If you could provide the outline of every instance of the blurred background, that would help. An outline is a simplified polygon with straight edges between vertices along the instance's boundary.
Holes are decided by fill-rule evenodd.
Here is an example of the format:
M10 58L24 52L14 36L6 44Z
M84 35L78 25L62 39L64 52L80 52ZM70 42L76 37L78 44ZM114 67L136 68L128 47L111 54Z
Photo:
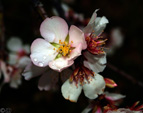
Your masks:
M84 19L89 19L94 11L96 9L100 9L97 13L98 17L104 16L110 21L106 28L104 32L108 40L107 43L107 50L109 50L108 46L111 42L111 34L113 29L119 28L123 38L121 46L115 50L112 54L107 55L107 66L105 70L101 74L105 77L113 79L118 85L118 87L111 89L105 89L111 92L120 93L127 96L126 97L123 102L122 106L126 107L131 105L135 102L140 100L143 105L143 46L142 48L143 42L143 0L133 0L135 1L127 0L65 0L42 0L40 1L43 5L43 7L49 17L57 14L53 12L53 8L56 9L60 16L66 19L71 25L71 23L80 25L78 22L72 22L66 18L62 9L61 4L64 3L70 7L75 13L84 15ZM0 93L0 108L11 108L13 113L57 113L55 112L64 113L80 113L88 104L88 99L82 94L79 99L77 103L72 103L64 99L61 94L60 87L61 84L59 84L59 89L55 91L54 90L48 91L40 91L37 87L39 77L37 77L27 81L22 78L22 83L18 89L14 89L10 88L8 84L3 87ZM0 13L3 14L4 35L5 39L5 44L10 37L15 36L20 37L23 42L30 45L35 38L41 37L39 30L40 25L43 19L39 12L38 6L38 2L35 0L0 0ZM84 21L83 25L86 24Z

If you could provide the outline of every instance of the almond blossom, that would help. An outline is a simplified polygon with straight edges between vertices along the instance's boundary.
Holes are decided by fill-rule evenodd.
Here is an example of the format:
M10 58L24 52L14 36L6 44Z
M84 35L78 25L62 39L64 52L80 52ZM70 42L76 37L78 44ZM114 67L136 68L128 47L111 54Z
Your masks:
M82 86L79 82L76 86L73 81L73 83L68 82L70 81L68 79L62 86L62 93L65 99L70 100L72 102L77 102L78 98L81 93L82 89L83 89L85 96L89 98L90 99L94 99L98 97L98 95L102 94L105 87L105 83L103 77L101 75L98 74L94 75L94 77L90 77L89 80L89 81L84 80L84 82Z
M69 30L68 31L68 26L66 22L62 18L55 16L54 16L50 18L46 18L42 23L40 27L40 29L41 35L45 38L43 39L39 38L35 40L34 41L31 46L31 53L30 58L31 56L32 61L36 66L43 67L49 66L52 69L60 72L64 69L72 65L77 57L81 55L81 51L85 49L86 49L87 46L84 38L84 34L80 29L73 25L71 26Z
M61 89L63 97L66 99L71 101L72 102L77 102L78 98L81 93L82 89L83 89L85 96L89 98L90 99L94 99L98 97L98 95L102 94L104 90L105 86L105 82L103 78L100 74L94 73L90 70L82 65L80 66L78 66L75 70L73 74L71 75L70 79L69 79L63 84Z
M85 34L85 38L87 42L87 48L88 52L85 52L84 55L85 56L87 60L84 61L84 65L88 68L92 69L93 71L97 73L101 72L105 69L106 65L105 67L106 61L106 54L103 49L103 47L105 43L106 39L104 39L100 36L105 28L107 23L109 23L106 17L105 16L101 17L97 17L97 13L96 13L98 10L99 9L95 10L88 24L83 30Z
M97 10L95 10L87 26L83 29L85 37L87 44L87 49L88 51L83 52L83 60L76 61L79 63L79 66L76 65L76 67L74 71L69 80L66 81L62 86L61 91L62 89L62 94L64 97L64 98L69 100L73 102L77 102L79 96L82 90L83 89L85 96L89 98L90 99L94 99L98 97L98 95L102 94L105 87L105 82L102 76L99 74L98 73L103 71L105 69L106 59L106 55L102 48L103 43L104 45L105 40L100 40L99 34L100 35L103 31L103 30L108 22L108 21L105 16L101 18L99 17L96 18L97 14L96 15Z

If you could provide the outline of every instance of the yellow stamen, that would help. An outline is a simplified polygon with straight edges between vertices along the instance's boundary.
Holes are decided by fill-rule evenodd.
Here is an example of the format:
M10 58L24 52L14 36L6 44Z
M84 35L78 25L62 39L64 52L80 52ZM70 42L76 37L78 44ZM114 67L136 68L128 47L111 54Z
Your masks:
M69 43L68 45L68 43L64 41L65 42L61 42L61 40L59 40L60 47L58 48L57 52L58 52L64 56L67 56L71 51L71 47Z

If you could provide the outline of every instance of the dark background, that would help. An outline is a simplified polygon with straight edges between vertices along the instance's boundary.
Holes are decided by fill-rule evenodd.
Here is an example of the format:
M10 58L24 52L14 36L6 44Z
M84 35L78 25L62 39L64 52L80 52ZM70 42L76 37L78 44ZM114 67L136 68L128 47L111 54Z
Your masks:
M117 27L121 27L124 35L124 41L122 47L115 51L114 55L106 57L108 62L106 69L102 73L103 76L111 78L119 85L113 89L108 89L108 91L120 93L126 95L122 106L130 106L135 102L139 100L143 104L143 85L139 85L143 83L143 31L143 0L133 0L135 1L127 0L78 0L68 6L72 7L76 12L85 14L85 18L90 18L95 9L100 9L98 12L98 16L105 16L108 18L109 22L105 30L106 33L109 33L112 28ZM64 99L62 96L59 87L58 91L39 91L37 87L38 77L28 81L22 80L22 85L18 89L14 89L10 88L8 84L3 87L0 96L0 108L11 108L13 112L11 113L57 113L55 112L64 113L62 112L69 113L80 113L88 104L88 99L82 93L77 103L72 103ZM37 11L36 7L34 7L33 1L27 0L0 0L3 7L4 20L5 30L5 42L12 36L16 36L21 37L24 43L28 43L31 44L34 39L40 37L39 28L40 24L43 20ZM47 13L49 17L53 15L52 11L52 7L56 7L55 6L52 0L41 0ZM114 67L114 69L108 66L108 64L112 64ZM127 76L131 76L131 79L128 79Z

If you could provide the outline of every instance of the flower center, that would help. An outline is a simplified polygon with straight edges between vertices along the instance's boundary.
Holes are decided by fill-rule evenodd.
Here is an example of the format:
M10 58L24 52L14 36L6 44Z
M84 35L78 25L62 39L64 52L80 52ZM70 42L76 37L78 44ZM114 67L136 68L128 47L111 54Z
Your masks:
M101 36L94 36L94 34L92 34L88 37L86 37L86 39L88 46L87 48L89 52L91 52L93 54L100 54L104 53L104 49L103 51L105 43L107 39L105 39Z
M89 79L92 75L93 78L95 74L94 73L92 70L90 70L83 65L77 65L76 69L74 71L70 77L70 82L73 82L74 81L76 85L79 83L81 84L79 85L83 85L85 82L86 84L85 80L86 78L87 82L90 82Z
M63 42L62 43L60 39L59 42L60 46L57 50L57 52L63 56L68 56L72 50L72 48L70 44L65 41ZM71 43L73 43L72 40Z

